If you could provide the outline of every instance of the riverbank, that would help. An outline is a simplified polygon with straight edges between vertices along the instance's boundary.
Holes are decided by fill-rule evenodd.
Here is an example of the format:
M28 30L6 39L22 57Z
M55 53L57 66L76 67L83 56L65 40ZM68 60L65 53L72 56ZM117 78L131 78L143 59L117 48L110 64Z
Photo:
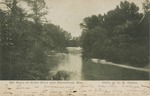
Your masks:
M98 64L105 64L119 67L123 68L136 70L140 71L149 72L150 74L150 67L148 66L147 66L143 68L135 67L123 64L119 64L111 62L109 62L105 60L98 59L92 58L91 61Z

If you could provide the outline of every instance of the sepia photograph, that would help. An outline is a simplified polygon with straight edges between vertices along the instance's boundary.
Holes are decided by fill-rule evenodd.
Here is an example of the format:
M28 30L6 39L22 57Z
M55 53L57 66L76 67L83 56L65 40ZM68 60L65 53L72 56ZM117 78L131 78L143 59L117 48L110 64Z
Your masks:
M149 24L150 20L150 0L0 0L0 80L44 80L49 81L60 80L73 81L84 80L94 80L92 81L101 80L150 80L150 64L149 60L150 56L149 48L150 26Z

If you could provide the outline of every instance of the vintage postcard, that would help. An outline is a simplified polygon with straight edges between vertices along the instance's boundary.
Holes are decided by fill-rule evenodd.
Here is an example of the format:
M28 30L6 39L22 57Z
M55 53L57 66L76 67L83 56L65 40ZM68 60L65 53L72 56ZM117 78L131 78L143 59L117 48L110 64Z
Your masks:
M150 13L150 0L0 0L0 87L0 96L128 96L150 96L150 65L149 60L150 56L149 47L150 27L149 29Z

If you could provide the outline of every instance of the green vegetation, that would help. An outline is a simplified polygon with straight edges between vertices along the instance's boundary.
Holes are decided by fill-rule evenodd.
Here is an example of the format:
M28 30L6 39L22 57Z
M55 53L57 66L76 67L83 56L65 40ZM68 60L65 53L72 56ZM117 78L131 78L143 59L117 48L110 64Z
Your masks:
M86 17L80 25L83 30L81 38L83 50L83 56L87 58L96 58L105 59L112 62L119 63L128 64L134 66L143 67L149 63L149 24L150 10L149 12L150 6L150 2L147 0L143 4L144 13L140 13L138 12L139 8L133 3L129 3L128 1L120 2L120 5L118 6L113 10L108 11L107 14L101 15L102 14L97 15L99 16L93 15L90 17Z
M80 37L74 37L68 41L68 47L77 47L81 46Z
M58 61L58 57L53 63L50 59L53 59L54 54L58 52L67 52L65 47L77 47L82 45L83 51L83 56L87 58L96 58L105 59L117 63L129 64L134 66L143 67L149 63L149 33L150 5L150 1L146 0L143 4L144 13L138 13L139 8L133 3L130 3L126 1L120 3L114 10L110 10L107 14L101 15L101 14L85 18L81 26L83 30L82 37L72 38L70 34L58 26L48 22L45 18L45 16L47 13L44 0L4 0L2 4L6 6L0 9L0 80L44 80L48 79L59 80L69 80L72 73L65 71L59 71L54 75L49 73L50 69L50 66L56 66L54 63ZM71 52L76 54L76 51ZM49 61L48 63L47 57Z
M60 70L60 71L55 72L57 73L53 72L49 72L49 75L47 79L50 80L70 80L71 78L72 73L64 70Z
M0 79L5 80L30 80L34 79L41 80L45 80L49 74L49 69L47 61L47 52L54 50L55 51L62 51L67 45L67 43L70 38L70 34L62 29L60 27L53 24L49 23L44 19L44 15L46 15L46 11L45 4L44 0L13 0L11 1L5 0L9 2L3 2L3 4L8 7L4 9L0 9L0 71L1 69L0 75ZM21 7L20 4L24 4L28 6L26 7L28 11Z

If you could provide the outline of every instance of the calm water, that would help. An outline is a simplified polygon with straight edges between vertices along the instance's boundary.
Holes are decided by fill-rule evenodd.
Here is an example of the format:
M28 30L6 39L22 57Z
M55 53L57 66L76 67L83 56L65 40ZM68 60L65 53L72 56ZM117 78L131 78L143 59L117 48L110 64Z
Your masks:
M97 64L90 61L92 60L82 59L81 50L79 47L70 47L68 48L67 48L69 52L68 54L64 53L59 53L54 56L51 57L53 58L49 58L48 61L50 64L50 74L55 74L59 71L65 71L69 73L71 77L69 78L72 80L149 80L149 73L135 70L122 68L116 66L101 64Z

